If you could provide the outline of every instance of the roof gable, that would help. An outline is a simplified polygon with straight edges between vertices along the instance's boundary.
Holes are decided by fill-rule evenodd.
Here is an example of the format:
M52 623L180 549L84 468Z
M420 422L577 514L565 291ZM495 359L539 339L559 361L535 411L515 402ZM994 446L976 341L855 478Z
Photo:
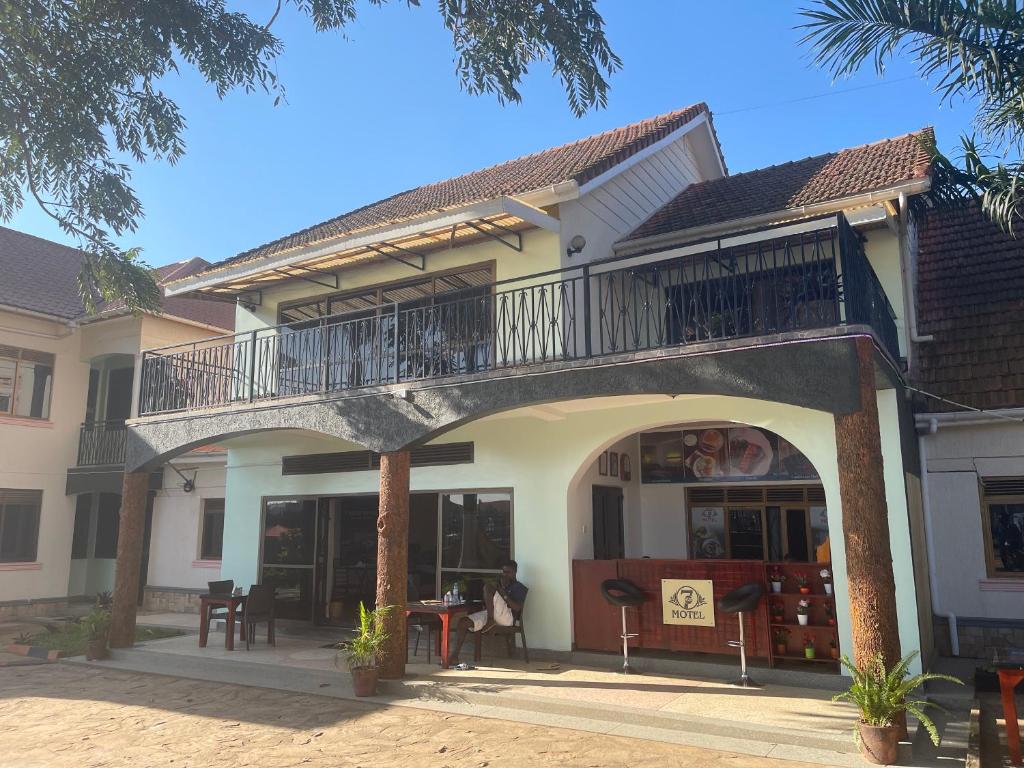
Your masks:
M926 178L931 174L926 145L934 140L932 128L891 139L691 185L630 234L627 240L635 240L765 214L790 210L887 188L903 182Z

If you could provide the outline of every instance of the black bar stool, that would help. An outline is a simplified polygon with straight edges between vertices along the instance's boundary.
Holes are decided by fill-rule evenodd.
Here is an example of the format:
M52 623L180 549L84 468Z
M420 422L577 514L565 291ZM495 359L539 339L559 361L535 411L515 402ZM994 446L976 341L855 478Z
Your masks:
M624 660L622 674L633 674L628 658L628 640L637 637L638 633L627 633L626 609L630 607L637 608L647 600L647 594L631 581L619 579L611 579L602 581L601 588L602 595L609 604L620 607L622 614L622 630L623 654Z
M740 678L733 684L742 687L760 688L761 686L753 681L747 673L745 649L744 622L744 613L755 611L763 593L763 586L759 583L748 583L726 594L718 603L718 607L721 612L729 614L738 614L739 626L739 639L728 641L730 647L740 648L741 672Z

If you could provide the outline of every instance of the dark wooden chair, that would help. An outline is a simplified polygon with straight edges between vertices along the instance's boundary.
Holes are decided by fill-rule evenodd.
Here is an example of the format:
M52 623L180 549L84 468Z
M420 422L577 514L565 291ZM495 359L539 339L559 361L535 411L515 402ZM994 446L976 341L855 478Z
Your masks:
M232 595L234 588L234 584L233 580L223 580L219 581L208 581L208 590L211 595L224 596L228 596ZM211 606L209 609L209 621L217 620L226 620L229 610L225 607L215 607Z
M494 636L505 636L508 654L511 659L515 654L515 639L517 634L520 638L523 650L524 661L529 664L529 656L525 633L525 627L523 618L526 602L524 598L522 611L513 612L513 624L509 626L494 625L486 634ZM483 632L474 632L474 661L479 662L481 658Z
M418 615L409 617L407 621L407 632L415 632L415 639L413 651L413 657L417 656L421 637L425 632L426 636L427 663L430 663L432 645L431 641L434 631L440 632L440 619L436 617ZM412 602L418 602L421 598L414 575L410 575L407 581L407 601ZM407 649L407 661L408 659L408 647Z
M251 643L254 642L256 624L267 623L268 627L267 644L276 646L274 609L275 605L275 588L270 585L252 585L246 599L243 619L246 630L246 650L250 649Z

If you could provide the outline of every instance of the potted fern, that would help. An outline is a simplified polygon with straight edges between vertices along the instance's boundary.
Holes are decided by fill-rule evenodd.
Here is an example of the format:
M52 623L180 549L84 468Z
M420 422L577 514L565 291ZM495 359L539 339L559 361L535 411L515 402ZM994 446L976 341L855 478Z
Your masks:
M338 644L339 656L343 654L352 676L354 694L359 697L376 695L378 675L377 663L381 649L388 636L384 628L384 619L394 606L384 606L369 612L360 601L359 612L359 623L351 640Z
M86 638L86 660L102 660L108 658L108 641L111 619L111 615L109 611L97 604L90 613L83 617L80 622Z
M907 655L887 671L882 654L878 653L860 668L845 655L841 656L841 663L851 674L853 681L848 690L833 697L833 702L846 701L855 705L861 712L856 731L862 754L869 762L881 765L893 764L897 760L899 748L900 722L905 712L915 716L925 728L933 743L938 747L939 735L935 725L924 710L934 704L923 699L910 697L914 691L930 680L944 680L962 685L959 679L946 675L927 673L910 676L909 666L918 653L914 652Z

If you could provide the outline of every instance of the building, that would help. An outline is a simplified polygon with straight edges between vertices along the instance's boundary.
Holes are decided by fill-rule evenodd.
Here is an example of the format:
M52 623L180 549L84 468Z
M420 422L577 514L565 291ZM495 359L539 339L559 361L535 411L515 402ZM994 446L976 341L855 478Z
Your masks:
M917 385L930 396L919 396L917 417L926 492L924 508L927 517L936 644L942 653L989 659L1000 649L1024 645L1024 416L1024 245L985 220L978 210L971 208L956 212L936 212L925 218L919 232L919 281L921 342Z
M64 609L71 598L93 599L96 593L112 590L118 535L127 418L137 415L137 389L142 349L188 342L233 330L233 307L194 299L166 298L162 313L131 314L118 301L100 306L98 313L87 315L76 287L83 254L78 250L0 227L0 261L6 278L0 284L0 572L0 615L51 614ZM202 270L208 263L196 258L156 270L160 283ZM157 531L163 524L161 487L172 482L155 468L151 478L150 517L155 499ZM183 587L189 583L180 571L172 584ZM223 466L212 473L222 478ZM142 584L148 581L143 565Z
M390 574L389 601L442 596L455 581L489 577L511 555L529 589L530 645L554 650L615 647L617 613L600 600L597 584L611 573L633 578L655 594L668 579L711 580L708 604L736 585L785 570L791 585L751 617L752 652L786 664L810 642L833 670L832 654L852 645L851 600L874 589L873 574L847 571L848 547L857 545L883 575L892 559L900 645L930 655L932 632L925 557L917 444L904 376L917 316L910 275L916 239L908 201L931 183L922 132L729 177L707 106L698 105L381 200L167 283L167 295L235 299L237 334L144 353L139 417L130 421L126 480L211 442L228 451L222 575L238 584L273 583L281 616L327 624L375 595L378 520L404 559L405 513L384 490L410 482L407 574ZM727 652L736 619L712 614L713 626L670 626L660 601L642 608L640 647ZM814 621L779 652L768 632L797 626L798 579L808 579ZM123 512L138 527L143 513L136 479Z

